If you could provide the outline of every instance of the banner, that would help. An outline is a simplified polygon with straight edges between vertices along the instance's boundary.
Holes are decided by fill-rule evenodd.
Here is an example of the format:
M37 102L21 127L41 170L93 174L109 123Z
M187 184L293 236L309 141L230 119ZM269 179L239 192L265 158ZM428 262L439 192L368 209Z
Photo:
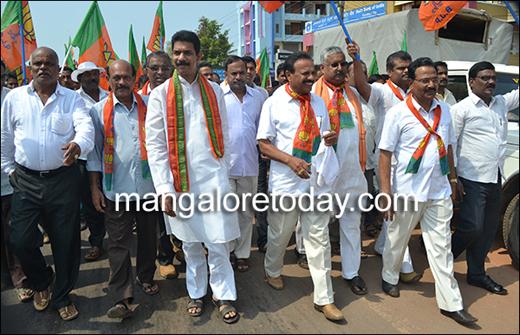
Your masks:
M425 31L433 31L442 28L469 2L467 1L422 1L419 10L419 18L425 27Z

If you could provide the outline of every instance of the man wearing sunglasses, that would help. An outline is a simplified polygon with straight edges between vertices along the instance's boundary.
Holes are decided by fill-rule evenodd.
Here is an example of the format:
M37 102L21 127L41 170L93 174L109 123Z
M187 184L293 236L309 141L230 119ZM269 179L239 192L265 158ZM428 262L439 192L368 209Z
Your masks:
M171 68L172 68L170 56L166 53L161 51L151 52L147 57L145 67L145 73L149 79L142 89L137 94L144 95L149 95L152 90L163 83L170 78L172 73Z
M452 237L453 255L455 259L466 249L467 273L467 282L471 285L484 288L492 293L500 295L507 295L507 290L495 282L485 272L485 259L491 247L499 223L502 193L501 178L503 171L506 150L508 121L507 115L509 111L519 106L519 93L518 89L504 95L493 96L498 80L494 67L491 63L483 61L475 64L469 69L469 83L472 91L468 97L452 107L451 111L457 141L456 160L459 177L456 181L457 189L457 196L460 202L461 220Z

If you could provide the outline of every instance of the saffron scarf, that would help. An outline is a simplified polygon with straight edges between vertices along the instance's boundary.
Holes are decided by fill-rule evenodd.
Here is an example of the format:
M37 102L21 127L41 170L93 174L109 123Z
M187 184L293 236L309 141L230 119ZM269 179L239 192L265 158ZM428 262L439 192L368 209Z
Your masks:
M286 92L293 98L299 101L300 105L300 114L301 120L294 139L292 155L302 159L309 163L311 163L312 156L315 156L318 150L321 140L320 128L317 123L314 111L310 102L311 99L310 94L303 95L299 95L291 90L288 82L285 86Z
M113 172L114 140L114 126L113 122L114 118L114 112L113 91L111 91L103 109L103 118L105 134L104 157L105 185L107 191L112 190ZM146 140L145 124L147 109L146 105L139 94L133 93L138 105L139 135L142 169L142 175L143 179L151 179L151 171L148 163L148 159L145 140Z
M148 90L150 83L150 81L148 80L143 87L141 91L142 93L140 94L145 95L149 95Z
M437 136L437 145L439 154L441 170L443 175L448 175L450 172L447 156L446 148L440 135L436 132L440 122L442 109L439 104L434 110L434 122L433 127L430 126L414 106L411 97L409 96L406 101L407 106L419 121L428 131L413 154L405 172L406 173L417 173L424 154L432 134Z
M173 75L170 79L167 96L167 131L168 137L170 166L174 179L174 185L176 192L189 192L189 181L186 151L186 133L182 89L177 70L175 70ZM201 98L206 120L206 124L213 154L217 158L222 158L224 154L224 142L221 122L217 98L213 89L207 79L198 72L198 81L201 94Z
M386 83L397 97L398 97L400 101L403 101L404 99L400 92L395 86L389 78Z
M339 134L341 128L353 128L355 127L350 109L344 98L343 94L343 90L345 86L345 81L338 87L333 86L324 79L324 84L334 92L331 100L328 105L328 109L330 120L332 130Z
M366 130L364 126L362 110L361 105L356 95L352 89L347 85L345 85L344 88L347 94L348 99L353 105L355 109L356 113L356 118L358 123L359 141L359 157L360 165L363 171L365 171L367 158L366 145ZM316 82L315 93L324 99L328 109L329 113L329 117L331 121L331 129L335 130L332 125L334 121L331 115L331 103L328 89L323 76ZM336 127L335 131L339 134L340 128L344 128L340 120L340 127ZM341 113L339 117L341 118Z

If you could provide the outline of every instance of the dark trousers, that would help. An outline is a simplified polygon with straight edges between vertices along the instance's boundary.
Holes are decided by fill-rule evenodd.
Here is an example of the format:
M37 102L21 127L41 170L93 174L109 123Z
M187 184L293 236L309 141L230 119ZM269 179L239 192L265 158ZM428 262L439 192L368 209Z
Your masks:
M90 232L89 241L90 245L99 247L102 246L104 237L106 233L104 218L103 213L98 212L93 204L91 195L89 178L85 160L78 159L77 162L80 173L80 188L79 193L82 206L82 212Z
M466 249L467 268L467 279L474 282L482 280L486 277L485 268L485 259L489 251L495 236L499 222L502 192L500 172L497 183L481 183L472 181L462 178L458 179L463 183L465 193L463 202L460 203L461 221L458 226L452 237L452 248L454 259L458 257Z
M53 271L51 267L47 265L40 249L43 244L43 237L38 227L41 216L45 225L45 229L50 239L56 272L56 280L52 293L51 304L57 309L70 305L71 301L68 295L75 285L78 276L80 263L80 239L78 175L78 166L74 164L69 167L62 167L58 175L43 178L26 172L18 166L10 178L10 182L14 189L12 205L11 241L25 273L34 290L39 292L43 291L52 283Z
M30 285L22 269L22 266L18 258L14 252L13 246L10 241L11 217L11 211L12 195L1 196L1 232L2 236L1 240L2 246L2 257L6 257L2 261L2 266L4 265L4 261L7 266L12 283L15 288L30 288Z
M129 202L129 210L126 210L126 203L123 202L119 203L119 208L116 212L116 203L105 198L106 202L105 213L105 224L108 235L108 242L107 251L110 269L110 275L108 285L109 292L114 304L128 298L132 303L133 299L133 286L134 280L130 252L132 241L133 223L135 218L137 225L137 255L136 270L137 276L142 283L151 283L153 279L156 268L155 262L157 251L157 238L156 231L157 217L162 213L157 211L147 212L144 209L142 200L138 211L136 201Z
M165 225L164 217L162 213L159 213L157 223L157 231L158 239L157 243L158 251L157 259L159 264L162 266L166 266L171 265L176 254L173 247L175 245L177 248L182 249L182 242L174 235L167 235Z
M258 211L255 212L255 221L257 229L258 235L257 240L257 244L258 248L264 247L267 243L267 235L268 229L267 214L268 210L262 212ZM258 180L257 193L262 193L268 195L268 181L267 174L269 170L270 161L262 160L259 153L259 159L258 157L259 165L259 173Z

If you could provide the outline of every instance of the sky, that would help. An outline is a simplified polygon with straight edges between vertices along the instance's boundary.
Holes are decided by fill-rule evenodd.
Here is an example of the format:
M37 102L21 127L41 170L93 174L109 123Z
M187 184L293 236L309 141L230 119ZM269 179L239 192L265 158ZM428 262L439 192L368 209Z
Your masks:
M68 44L69 36L73 40L87 12L93 1L29 1L37 45L50 47L57 52L61 63L65 56L65 49L64 44ZM160 1L98 1L99 6L114 49L119 58L128 60L128 45L130 24L132 24L134 37L139 57L141 57L143 35L147 44L152 32L153 21ZM190 30L195 32L199 23L199 19L203 16L223 24L222 31L229 29L228 39L232 43L238 42L238 27L236 11L236 1L163 1L163 14L167 40L171 40L172 35L179 30ZM1 6L2 14L7 2L1 0ZM79 56L79 49L74 47L76 61Z

